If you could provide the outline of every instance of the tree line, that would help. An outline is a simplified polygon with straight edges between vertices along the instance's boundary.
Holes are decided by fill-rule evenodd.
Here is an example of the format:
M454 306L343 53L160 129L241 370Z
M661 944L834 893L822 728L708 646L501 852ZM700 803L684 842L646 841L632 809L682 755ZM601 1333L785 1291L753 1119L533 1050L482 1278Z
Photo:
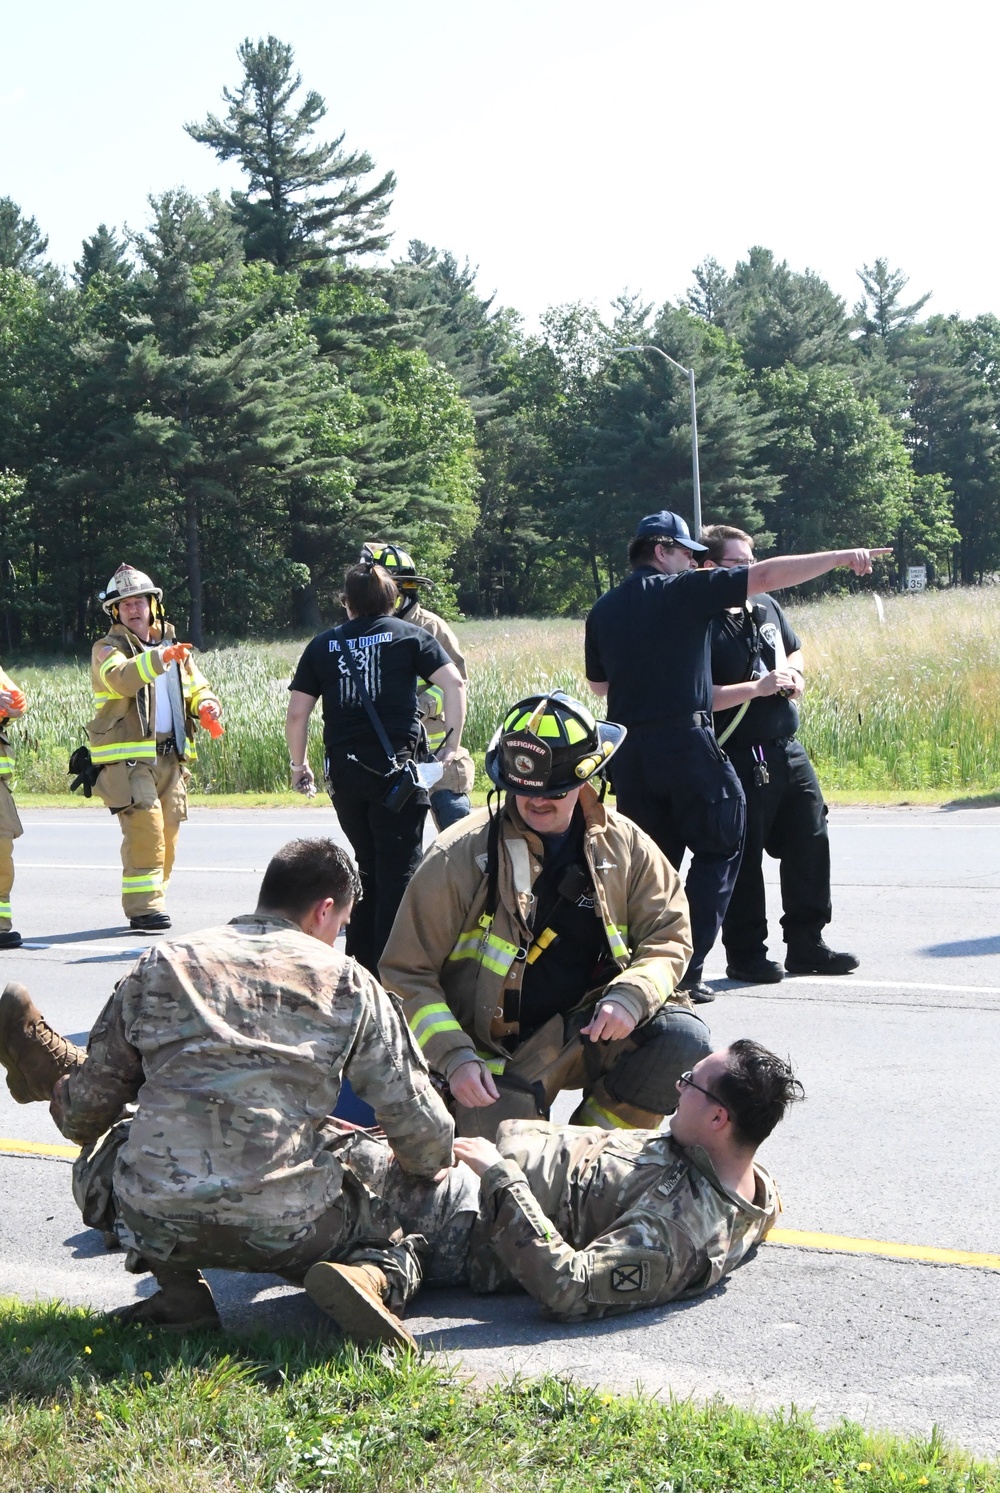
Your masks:
M367 537L395 538L415 552L442 609L486 616L578 612L623 575L625 542L639 515L665 505L691 513L688 382L659 357L620 349L653 343L696 372L704 518L744 526L765 552L893 543L897 579L909 564L926 563L933 581L972 583L1000 567L1000 320L925 314L928 295L908 300L906 275L880 258L860 271L860 298L851 310L816 273L796 271L759 246L730 271L710 258L697 268L687 296L658 308L623 295L607 319L581 303L550 309L536 333L481 291L469 263L414 240L403 259L387 259L394 176L339 138L323 140L324 99L302 85L290 47L273 37L240 45L241 81L223 92L225 112L185 126L190 136L242 170L243 186L226 199L174 190L150 197L150 222L137 233L98 226L68 276L51 265L42 228L9 198L0 198L0 648L81 645L97 625L95 594L124 557L150 571L165 587L174 617L193 641L314 629L333 619L342 571Z

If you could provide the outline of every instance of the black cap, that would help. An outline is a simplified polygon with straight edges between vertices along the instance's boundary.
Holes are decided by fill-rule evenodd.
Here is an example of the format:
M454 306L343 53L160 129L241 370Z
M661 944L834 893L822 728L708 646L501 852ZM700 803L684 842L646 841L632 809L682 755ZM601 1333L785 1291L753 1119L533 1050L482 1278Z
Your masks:
M640 521L635 535L636 539L655 536L673 540L677 544L693 552L707 552L708 547L694 540L684 519L679 515L669 510L663 510L646 516Z

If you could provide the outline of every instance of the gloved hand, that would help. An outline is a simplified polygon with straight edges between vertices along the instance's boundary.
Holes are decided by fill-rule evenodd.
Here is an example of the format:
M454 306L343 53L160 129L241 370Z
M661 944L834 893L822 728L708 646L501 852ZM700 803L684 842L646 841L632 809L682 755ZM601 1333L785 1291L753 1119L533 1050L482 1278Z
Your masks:
M206 702L200 707L199 714L200 723L213 739L220 739L224 734L224 728L219 718L218 706Z
M176 642L163 647L161 656L165 664L169 664L175 661L183 662L189 657L192 651L192 645L185 643Z

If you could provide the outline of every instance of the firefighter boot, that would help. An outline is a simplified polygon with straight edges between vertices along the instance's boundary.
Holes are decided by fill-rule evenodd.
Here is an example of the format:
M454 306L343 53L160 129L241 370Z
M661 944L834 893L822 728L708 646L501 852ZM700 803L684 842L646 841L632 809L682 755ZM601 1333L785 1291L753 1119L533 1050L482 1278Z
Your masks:
M345 1336L363 1344L382 1342L398 1347L407 1347L416 1351L418 1345L401 1321L386 1307L384 1299L389 1289L385 1274L377 1266L367 1263L352 1265L321 1262L311 1267L305 1277L304 1286L311 1299L334 1320Z
M0 1061L7 1070L7 1086L15 1102L49 1101L57 1081L84 1061L85 1052L53 1029L35 1005L24 986L10 982L0 996Z

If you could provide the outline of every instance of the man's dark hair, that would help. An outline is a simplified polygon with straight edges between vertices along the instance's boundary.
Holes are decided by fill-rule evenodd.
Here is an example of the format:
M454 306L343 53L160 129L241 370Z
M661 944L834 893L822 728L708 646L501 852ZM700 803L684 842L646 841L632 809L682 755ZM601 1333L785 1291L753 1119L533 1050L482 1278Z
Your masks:
M701 531L701 541L707 548L707 553L697 556L702 566L707 559L718 565L723 559L727 542L731 540L739 540L748 542L753 550L754 546L753 536L734 526L722 524L709 525Z
M628 559L633 569L651 563L655 557L655 550L658 544L668 549L673 549L675 543L673 535L665 535L647 534L632 539L629 544L628 551Z
M739 1039L728 1046L727 1072L713 1080L713 1091L728 1110L739 1143L757 1146L769 1135L784 1116L788 1105L804 1098L804 1087L795 1077L789 1063L753 1040Z
M379 616L391 613L394 609L398 595L397 587L386 569L379 565L356 564L347 569L344 582L344 600L356 617Z
M339 909L361 898L361 883L353 863L345 851L330 838L295 839L278 850L267 866L260 889L259 906L269 910L285 912L297 918L303 916L320 901L330 897Z

